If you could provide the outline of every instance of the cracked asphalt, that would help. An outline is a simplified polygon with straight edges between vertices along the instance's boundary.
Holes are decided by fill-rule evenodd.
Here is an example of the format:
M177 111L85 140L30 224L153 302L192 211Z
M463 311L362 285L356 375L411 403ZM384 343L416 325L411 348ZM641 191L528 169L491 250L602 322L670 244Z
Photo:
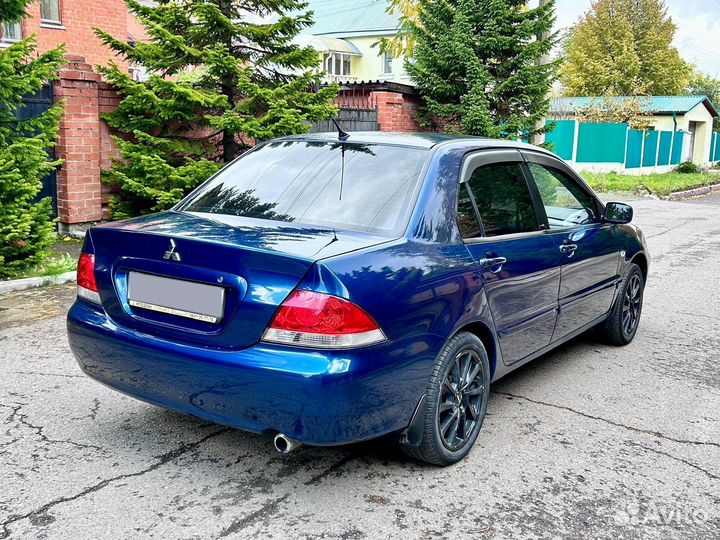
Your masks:
M605 538L613 540L643 538L720 539L720 284L720 197L681 202L635 199L636 222L644 228L653 258L640 331L628 348L610 348L585 335L495 383L485 424L474 451L461 464L443 469L411 462L382 441L331 449L303 447L284 458L273 451L270 438L246 433L153 407L107 389L82 375L66 344L64 313L75 295L71 286L24 292L0 298L0 538L218 538L222 537L379 539L386 538Z

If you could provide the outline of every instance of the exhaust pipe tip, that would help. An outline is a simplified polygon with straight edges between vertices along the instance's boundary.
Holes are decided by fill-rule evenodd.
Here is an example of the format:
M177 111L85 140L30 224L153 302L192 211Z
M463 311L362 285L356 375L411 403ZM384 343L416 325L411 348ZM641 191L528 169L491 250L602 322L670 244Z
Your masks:
M280 433L278 433L274 438L273 444L276 450L280 453L285 455L291 452L303 444Z

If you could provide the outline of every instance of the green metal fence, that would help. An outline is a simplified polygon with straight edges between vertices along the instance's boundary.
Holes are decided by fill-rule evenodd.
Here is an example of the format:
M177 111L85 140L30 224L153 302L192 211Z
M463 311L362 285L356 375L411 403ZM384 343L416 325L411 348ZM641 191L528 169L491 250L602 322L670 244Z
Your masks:
M626 169L636 169L641 167L672 166L679 164L681 160L685 133L681 131L657 131L653 130L641 131L630 129L627 124L580 123L574 120L555 120L547 124L555 124L546 137L546 141L552 145L555 153L564 160L580 163L607 164L617 164ZM713 133L709 161L720 161L720 133Z
M720 161L720 133L714 131L712 135L712 140L710 156L710 161L715 162Z

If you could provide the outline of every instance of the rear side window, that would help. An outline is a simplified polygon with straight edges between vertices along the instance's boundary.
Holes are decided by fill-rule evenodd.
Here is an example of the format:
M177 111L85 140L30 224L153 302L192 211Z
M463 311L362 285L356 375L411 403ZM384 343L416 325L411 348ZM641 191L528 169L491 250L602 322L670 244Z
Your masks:
M182 211L224 214L387 234L397 232L403 224L409 210L427 150L395 146L349 143L335 143L296 141L268 143L247 154L225 169L177 208Z
M477 214L469 194L467 182L459 186L459 194L457 214L458 218L458 224L462 237L467 239L481 236L482 232L478 221Z
M535 231L539 230L538 223L530 192L519 164L515 163L498 163L480 167L475 170L467 183L477 204L485 235L489 237Z

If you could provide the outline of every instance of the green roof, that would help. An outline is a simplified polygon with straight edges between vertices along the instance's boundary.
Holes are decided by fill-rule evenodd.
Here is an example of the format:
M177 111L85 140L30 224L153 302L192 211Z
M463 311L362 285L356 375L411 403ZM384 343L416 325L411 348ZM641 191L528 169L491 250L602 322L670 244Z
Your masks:
M661 115L678 114L684 114L703 103L713 117L719 117L718 112L708 97L704 96L691 95L689 96L655 96L639 98L641 109L645 112ZM571 97L552 99L551 113L561 113L572 114L595 105L600 107L608 99L617 102L628 99L633 99L625 96L620 96L611 98L591 97Z
M368 35L384 35L396 33L399 23L399 13L390 14L386 11L389 5L389 0L307 0L308 7L305 9L313 11L314 26L302 32L306 34L327 35L335 37L346 37Z

